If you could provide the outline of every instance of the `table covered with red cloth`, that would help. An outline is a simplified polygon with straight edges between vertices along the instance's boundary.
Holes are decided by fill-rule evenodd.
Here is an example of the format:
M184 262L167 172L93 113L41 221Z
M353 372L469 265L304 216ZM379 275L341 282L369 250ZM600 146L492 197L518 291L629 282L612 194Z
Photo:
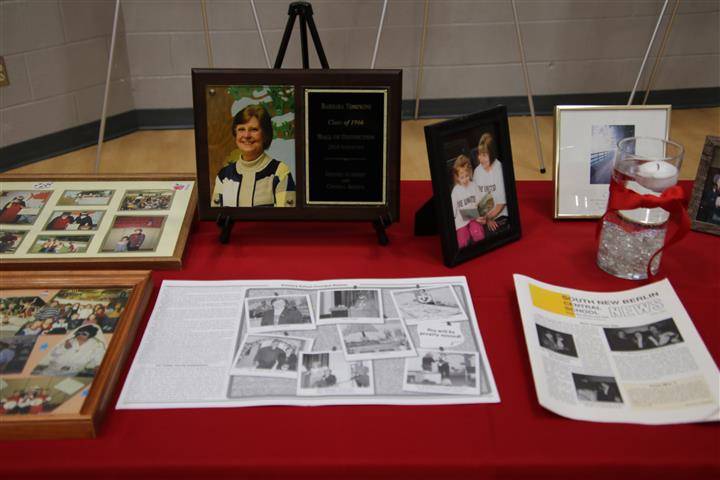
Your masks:
M477 317L502 403L452 406L376 406L268 407L154 410L109 410L98 439L0 442L0 478L208 478L315 478L427 478L450 479L481 478L654 478L720 478L720 425L716 423L666 426L591 423L566 419L542 408L537 402L511 274L519 272L549 283L585 290L612 291L637 287L639 283L613 278L595 266L595 221L553 221L552 182L517 182L523 238L452 269L443 266L438 237L413 237L414 213L431 194L430 182L402 182L400 223L389 228L390 246L378 246L371 224L279 222L237 223L229 245L218 244L218 228L211 222L200 222L190 236L182 270L154 272L155 290L145 323L162 279L283 279L380 278L467 275ZM720 237L693 231L663 256L660 278L669 278L715 360L720 359ZM146 323L142 324L131 357Z

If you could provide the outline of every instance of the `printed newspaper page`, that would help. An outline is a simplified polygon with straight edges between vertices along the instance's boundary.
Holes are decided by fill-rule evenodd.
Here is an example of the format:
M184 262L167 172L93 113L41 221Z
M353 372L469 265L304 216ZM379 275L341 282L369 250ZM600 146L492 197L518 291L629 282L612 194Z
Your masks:
M539 403L557 414L579 420L652 424L670 424L720 420L720 377L718 369L679 299L668 280L626 291L611 293L590 292L558 287L516 274L514 280Z
M286 405L381 404L450 404L500 402L499 396L483 344L465 277L439 277L435 278L336 280L317 282L283 281L163 281L158 298L116 408L128 409Z

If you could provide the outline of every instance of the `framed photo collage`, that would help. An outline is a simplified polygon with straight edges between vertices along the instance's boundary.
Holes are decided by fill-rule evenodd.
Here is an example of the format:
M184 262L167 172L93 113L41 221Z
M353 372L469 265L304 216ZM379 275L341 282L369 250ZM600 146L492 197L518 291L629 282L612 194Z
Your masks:
M122 266L141 268L180 268L182 254L196 203L195 181L190 177L163 178L151 179L146 175L140 177L115 177L100 181L95 178L65 177L44 178L40 180L12 176L3 181L0 193L0 265L5 269L42 266L48 268L75 266L81 268L101 268Z

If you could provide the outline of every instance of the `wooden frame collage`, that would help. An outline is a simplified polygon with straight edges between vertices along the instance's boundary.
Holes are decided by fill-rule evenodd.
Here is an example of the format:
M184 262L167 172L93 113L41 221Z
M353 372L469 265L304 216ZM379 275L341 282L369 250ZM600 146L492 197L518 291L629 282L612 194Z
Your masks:
M83 175L1 175L2 187L0 194L0 269L5 270L28 268L117 268L118 264L126 268L181 268L182 256L189 233L197 200L197 195L194 175L112 175L99 177ZM140 231L133 246L133 232Z
M17 356L24 362L13 373L8 373L4 364L0 381L0 397L5 399L0 424L0 439L53 438L81 438L94 437L109 405L113 390L134 340L140 320L148 303L152 289L150 271L116 270L65 272L61 275L52 272L32 271L4 272L0 282L1 290L0 301L5 319L20 318L22 311L37 308L39 302L43 307L39 311L57 310L59 293L68 292L63 297L69 310L71 301L89 297L96 303L110 290L124 290L122 309L115 309L119 316L110 322L109 309L115 305L102 305L108 322L88 323L71 330L66 323L62 330L48 330L48 335L21 330L14 337L0 336L3 348L14 343L11 339L31 339L31 350ZM42 358L44 344L54 337L58 349L65 344L78 344L81 331L89 329L93 328L82 347L89 349L91 340L102 347L91 372L73 370L76 366L54 354L55 348ZM80 396L81 402L74 401L74 408L65 409L63 413L32 415L13 414L16 409L20 414L24 409L41 411L63 406L57 403L57 396L65 393L71 400ZM107 345L96 340L104 332L109 332L113 336ZM37 367L47 362L51 369L41 370ZM48 290L57 294L48 297ZM61 319L56 315L48 318ZM38 356L42 360L33 362Z

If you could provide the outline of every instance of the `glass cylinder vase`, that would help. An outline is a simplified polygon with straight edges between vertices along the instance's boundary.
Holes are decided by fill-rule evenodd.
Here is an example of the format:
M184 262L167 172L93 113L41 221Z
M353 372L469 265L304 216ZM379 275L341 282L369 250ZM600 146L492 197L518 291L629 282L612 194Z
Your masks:
M636 280L646 279L648 275L648 264L655 253L663 247L667 230L668 212L661 208L638 208L630 210L611 211L603 218L597 256L597 264L603 270L617 277ZM657 138L641 137L629 137L618 142L614 162L612 181L639 194L660 196L665 190L676 185L684 153L683 147L678 143ZM653 258L649 269L652 275L656 274L660 265L661 253Z

